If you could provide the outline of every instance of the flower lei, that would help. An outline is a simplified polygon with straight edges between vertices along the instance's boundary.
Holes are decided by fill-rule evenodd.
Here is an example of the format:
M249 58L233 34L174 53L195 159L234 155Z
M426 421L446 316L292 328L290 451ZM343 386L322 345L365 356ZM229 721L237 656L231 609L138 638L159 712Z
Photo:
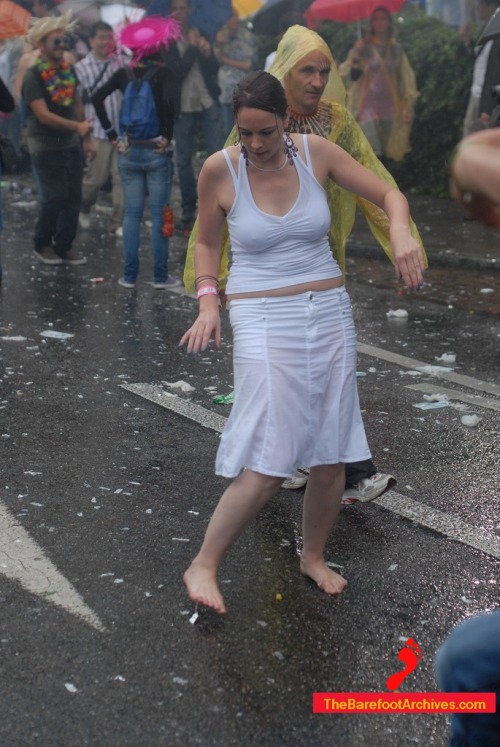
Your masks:
M76 84L76 78L70 65L63 59L58 67L53 67L47 62L39 59L36 64L47 91L52 101L59 106L68 107L73 103Z

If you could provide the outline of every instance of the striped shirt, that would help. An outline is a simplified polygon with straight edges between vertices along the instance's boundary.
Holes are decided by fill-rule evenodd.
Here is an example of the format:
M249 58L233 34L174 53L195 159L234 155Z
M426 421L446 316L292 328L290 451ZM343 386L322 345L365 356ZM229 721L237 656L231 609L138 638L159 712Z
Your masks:
M93 94L112 76L114 72L124 66L123 62L114 56L102 61L96 59L92 51L81 60L75 64L75 70L78 78L80 95L85 88L90 89ZM105 100L105 109L114 129L119 130L119 115L122 98L122 92L117 90ZM108 141L107 136L97 116L93 104L85 104L85 118L93 120L93 137ZM100 78L103 68L107 65L104 74ZM99 79L96 87L94 88L96 79Z

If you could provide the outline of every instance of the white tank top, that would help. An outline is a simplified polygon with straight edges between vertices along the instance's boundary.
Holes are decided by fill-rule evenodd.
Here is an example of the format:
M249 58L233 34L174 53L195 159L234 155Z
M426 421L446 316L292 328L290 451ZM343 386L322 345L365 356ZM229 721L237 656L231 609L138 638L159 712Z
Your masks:
M332 221L325 191L313 174L308 145L307 135L303 135L305 162L299 155L292 159L299 178L299 191L296 203L285 216L270 215L259 208L254 201L250 186L244 156L240 155L237 174L225 149L223 152L235 186L235 200L227 216L227 220L231 244L232 262L226 292L232 294L277 289L302 283L339 277L342 273L331 253L327 236Z

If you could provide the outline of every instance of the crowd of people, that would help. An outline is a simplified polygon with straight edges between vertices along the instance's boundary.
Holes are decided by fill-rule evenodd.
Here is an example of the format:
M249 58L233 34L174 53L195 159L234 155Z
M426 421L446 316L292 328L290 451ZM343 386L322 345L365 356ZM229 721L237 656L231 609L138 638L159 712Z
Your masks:
M168 270L169 237L164 218L170 195L175 163L182 198L178 226L188 236L197 215L197 186L192 158L201 141L206 156L220 150L232 129L232 92L240 80L257 66L256 40L235 12L211 39L190 25L191 8L189 0L154 0L142 20L116 33L109 24L99 20L82 34L78 23L67 14L60 14L56 0L35 0L30 7L34 22L27 38L7 40L0 51L0 76L16 100L11 117L0 119L0 132L9 138L20 153L22 137L27 150L40 205L34 240L35 256L44 264L85 263L86 259L72 247L78 229L90 229L93 209L103 185L111 185L112 214L109 226L111 236L123 240L124 270L119 282L123 288L135 288L139 267L140 234L145 202L149 195L152 225L153 285L159 289L177 283ZM331 56L346 88L334 99L352 115L366 137L361 142L364 157L376 155L375 170L403 158L409 150L414 105L419 95L412 66L396 36L392 16L382 4L371 14L366 34L356 42L344 61ZM481 47L474 64L474 79L464 125L464 135L487 125L497 101L490 89L500 66L496 41ZM152 86L160 121L151 137L136 139L127 134L128 146L123 148L124 126L118 119L129 80L124 69ZM463 1L451 16L445 1L426 3L428 13L441 16L450 25L471 20L473 9L479 21L487 21L499 4L496 0ZM293 87L288 86L292 131L315 131L328 137L329 124L317 112L311 120L293 100ZM348 233L355 202L350 203L331 230L332 246L339 248ZM294 11L283 15L280 26L284 34L291 25L305 25L304 18ZM171 26L164 37L159 17L176 18L180 27L175 35ZM375 211L371 225L376 236L387 249L387 238L378 224ZM307 479L307 472L297 473L287 487L302 486ZM356 201L366 214L374 209L360 200ZM152 34L153 44L143 42L145 32ZM355 486L372 475L361 472ZM265 68L270 69L275 52L267 57ZM340 127L342 147L350 149ZM386 488L392 476L382 476ZM348 124L347 133L358 132ZM151 67L151 79L143 72Z
M394 267L396 276L412 291L421 287L427 263L423 246L406 201L386 167L388 160L401 160L409 150L413 108L419 94L410 61L396 38L391 16L383 4L373 11L365 38L358 40L339 66L325 40L293 19L268 62L269 72L257 71L253 38L234 13L212 41L190 25L190 0L170 0L165 16L152 14L115 32L102 20L89 30L87 50L67 49L67 40L76 27L70 14L58 14L51 0L36 0L36 16L26 40L30 46L17 55L16 74L0 84L0 111L8 113L16 109L25 131L39 204L33 247L37 260L45 265L84 264L87 260L72 247L79 227L87 230L101 187L111 179L113 209L109 231L123 242L123 273L118 282L125 289L134 289L139 273L139 250L146 198L150 205L154 289L165 289L179 283L169 272L169 207L174 165L177 170L181 197L180 229L189 236L184 277L185 290L196 293L200 313L180 342L192 353L221 340L220 308L228 301L233 335L234 404L216 456L216 473L232 480L213 513L200 550L183 576L191 599L223 614L227 610L217 582L217 570L227 551L280 487L305 487L300 571L331 597L341 593L347 581L326 564L323 552L342 502L372 500L394 483L394 477L378 472L372 460L360 411L356 383L356 338L349 297L344 286L346 244L358 207ZM490 87L499 67L496 40L478 50L462 142L451 167L452 194L470 216L498 228L497 131L476 132L490 124L496 103ZM438 673L444 688L457 681L465 690L468 678L453 679L454 663L449 644L438 658ZM208 156L197 180L193 168L193 151L200 135ZM490 19L500 0L477 0L477 12L483 21ZM482 746L487 738L494 718L483 728ZM485 623L499 629L497 616ZM490 683L497 688L498 666Z

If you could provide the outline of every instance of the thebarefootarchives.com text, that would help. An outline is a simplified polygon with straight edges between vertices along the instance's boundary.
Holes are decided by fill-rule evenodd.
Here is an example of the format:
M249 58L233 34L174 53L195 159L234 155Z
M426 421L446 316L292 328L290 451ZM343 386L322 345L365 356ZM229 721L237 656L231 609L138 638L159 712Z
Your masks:
M358 700L354 698L342 699L338 700L334 698L323 698L323 705L326 711L343 711L347 710L372 711L397 711L439 711L448 710L452 711L458 708L462 711L469 711L473 712L486 711L487 706L486 702L476 701L456 702L452 700L444 700L426 699L415 701L405 698L389 701L380 698L372 700Z

